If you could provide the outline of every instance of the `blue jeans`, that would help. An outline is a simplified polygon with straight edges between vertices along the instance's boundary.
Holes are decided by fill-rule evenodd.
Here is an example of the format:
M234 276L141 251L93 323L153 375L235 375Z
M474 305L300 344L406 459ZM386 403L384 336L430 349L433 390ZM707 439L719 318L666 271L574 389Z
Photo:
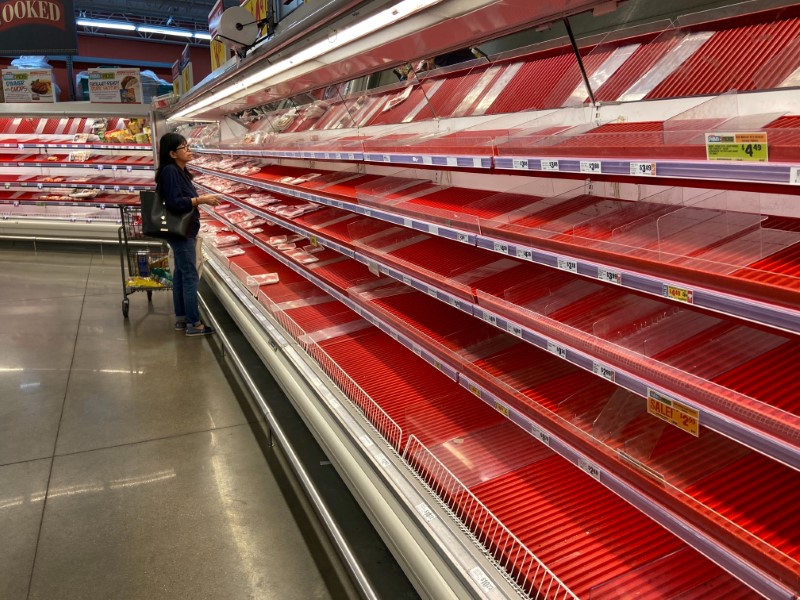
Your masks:
M173 285L173 299L175 314L178 320L185 318L190 325L197 325L200 321L197 297L197 290L199 278L196 267L196 238L191 238L184 240L170 240L169 244L173 252L174 258Z

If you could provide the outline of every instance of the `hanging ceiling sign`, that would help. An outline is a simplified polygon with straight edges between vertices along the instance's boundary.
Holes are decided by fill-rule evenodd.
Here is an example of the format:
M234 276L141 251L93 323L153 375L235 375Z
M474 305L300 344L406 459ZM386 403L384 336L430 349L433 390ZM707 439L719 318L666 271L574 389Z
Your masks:
M73 0L0 0L0 54L76 54L78 50Z

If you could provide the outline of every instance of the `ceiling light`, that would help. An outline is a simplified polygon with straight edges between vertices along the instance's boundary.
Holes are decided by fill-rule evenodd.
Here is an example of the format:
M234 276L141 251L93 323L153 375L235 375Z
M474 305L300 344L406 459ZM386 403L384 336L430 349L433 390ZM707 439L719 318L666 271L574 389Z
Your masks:
M328 52L346 45L356 40L381 30L415 13L439 3L443 0L404 0L395 5L340 31L335 31L333 35L277 63L271 65L237 83L212 94L204 99L192 104L173 115L168 119L179 119L221 101L250 86L257 84L299 65L317 58Z
M136 26L129 23L109 21L94 19L76 19L76 25L86 27L111 29L131 31L136 30Z
M194 32L194 37L198 39L209 40L211 39L211 35L208 33L198 32Z
M143 33L149 33L182 37L192 37L194 33L190 31L164 27L144 26L137 26L136 31Z

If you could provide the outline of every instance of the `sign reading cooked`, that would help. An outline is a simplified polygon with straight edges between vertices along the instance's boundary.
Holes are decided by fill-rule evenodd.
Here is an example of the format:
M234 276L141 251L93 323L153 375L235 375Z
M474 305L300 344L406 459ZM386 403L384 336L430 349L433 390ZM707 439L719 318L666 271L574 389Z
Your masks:
M0 54L44 54L48 53L71 54L77 53L77 40L73 0L0 0Z

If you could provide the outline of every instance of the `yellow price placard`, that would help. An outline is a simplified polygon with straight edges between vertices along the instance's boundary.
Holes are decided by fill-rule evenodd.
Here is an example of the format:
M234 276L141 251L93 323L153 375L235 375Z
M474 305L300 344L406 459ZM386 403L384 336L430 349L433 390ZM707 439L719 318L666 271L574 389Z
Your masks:
M647 403L647 409L648 413L669 423L699 438L699 411L690 407L679 401L655 390L648 388Z
M474 384L469 383L469 391L474 395L479 398L483 397L482 396L481 389Z
M496 410L500 413L504 415L505 417L509 417L509 409L505 406L502 404L496 401L495 406Z
M768 162L767 132L757 132L755 133L705 133L707 160L727 160Z
M670 299L691 304L693 303L693 290L665 284L662 287L662 295Z

